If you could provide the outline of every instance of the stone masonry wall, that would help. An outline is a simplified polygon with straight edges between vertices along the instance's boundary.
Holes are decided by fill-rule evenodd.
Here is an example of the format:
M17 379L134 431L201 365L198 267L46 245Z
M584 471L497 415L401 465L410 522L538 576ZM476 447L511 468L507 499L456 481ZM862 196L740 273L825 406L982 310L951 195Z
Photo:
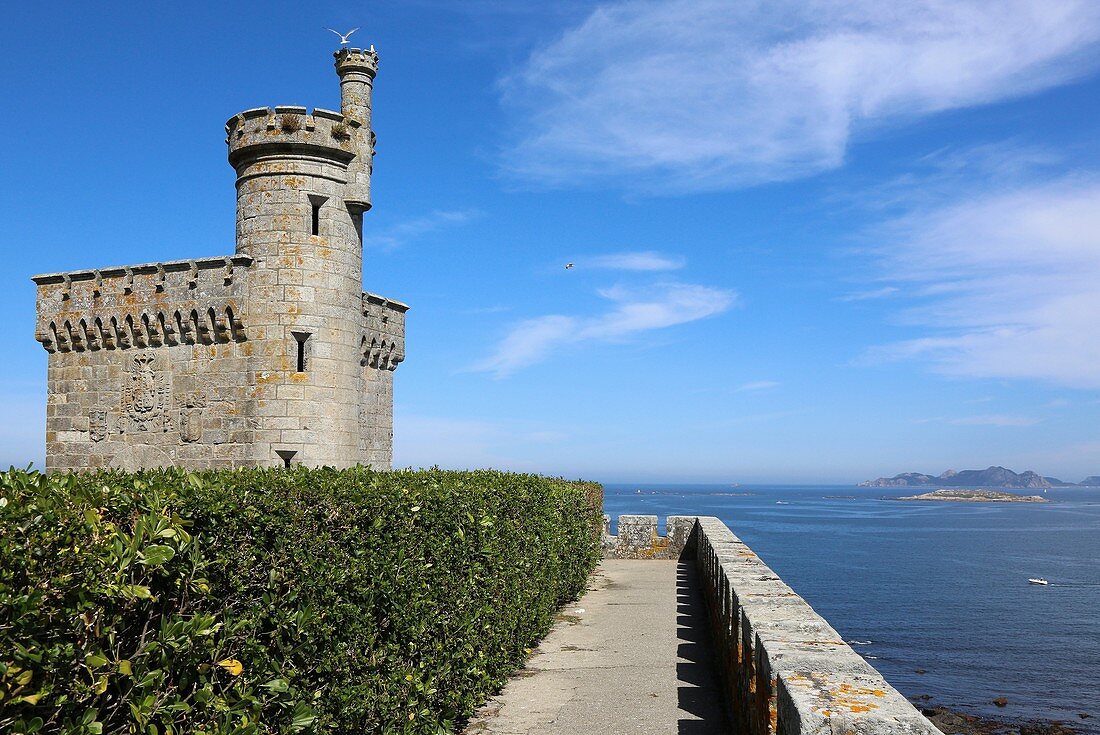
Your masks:
M388 466L392 460L393 434L393 421L392 414L394 369L405 359L405 319L406 305L371 293L362 293L362 312L364 320L364 333L361 340L360 441L360 452L364 462L376 466Z
M629 559L679 559L683 554L695 522L694 516L668 516L666 523L666 536L659 535L657 528L658 518L654 515L621 515L618 519L618 535L610 534L611 516L604 514L603 519L603 531L601 541L604 558Z
M252 338L267 368L257 382L256 399L261 440L269 445L271 456L291 457L294 463L345 467L364 462L388 470L390 453L363 451L364 395L369 395L367 421L377 422L372 413L392 407L392 389L386 391L384 378L364 385L362 366L367 327L362 294L362 212L347 205L348 165L358 153L351 132L358 123L337 113L318 109L307 115L302 107L253 108L228 120L229 161L237 171L237 251L253 258ZM301 342L305 351L305 370L299 369L296 353Z
M47 471L74 470L113 466L131 469L172 464L195 468L240 466L249 462L248 449L254 439L255 422L249 411L251 344L247 341L249 257L235 256L36 276L38 317L36 337L48 351L47 426Z

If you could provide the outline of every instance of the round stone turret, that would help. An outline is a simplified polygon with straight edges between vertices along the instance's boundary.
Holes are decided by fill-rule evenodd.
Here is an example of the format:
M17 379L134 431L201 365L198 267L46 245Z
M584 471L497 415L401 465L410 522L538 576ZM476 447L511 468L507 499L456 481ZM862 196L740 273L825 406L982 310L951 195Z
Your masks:
M369 207L369 179L371 167L370 92L378 56L372 51L340 53L342 112L287 106L249 109L231 118L226 125L228 157L237 174L237 251L254 259L249 284L254 334L251 347L257 366L253 395L259 403L259 433L273 438L270 450L282 457L317 465L346 466L362 459L360 407L363 401L362 216Z
M378 66L378 56L373 46L365 50L344 48L334 54L336 68L341 80L341 111L347 117L360 120L366 127L370 128L371 102L371 93Z
M309 114L305 107L280 106L273 108L254 108L235 115L226 125L229 162L237 171L237 252L258 257L282 255L286 244L301 237L320 236L330 241L326 250L339 251L345 264L351 269L361 265L360 221L363 207L347 205L346 198L354 179L352 165L358 156L357 143L361 123L333 111L318 109Z
M336 69L341 81L341 111L345 118L359 122L360 126L353 133L357 158L349 165L349 184L345 199L349 207L364 211L371 207L370 184L375 139L371 127L372 93L374 80L378 66L378 55L372 46L365 50L344 48L334 54Z

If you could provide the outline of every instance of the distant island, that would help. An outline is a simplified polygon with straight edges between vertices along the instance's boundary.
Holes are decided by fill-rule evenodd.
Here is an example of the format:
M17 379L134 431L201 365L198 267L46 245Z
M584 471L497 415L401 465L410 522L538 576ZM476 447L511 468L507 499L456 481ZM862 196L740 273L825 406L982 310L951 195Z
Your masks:
M992 466L984 470L964 470L959 472L948 470L937 476L913 472L900 474L890 478L884 477L859 483L863 487L990 487L1028 489L1042 489L1058 487L1093 487L1100 486L1100 475L1089 476L1079 483L1064 482L1056 478L1043 476L1029 470L1019 474L1003 467Z
M968 502L1007 502L1044 503L1049 501L1037 495L1026 496L998 491L978 489L943 489L916 495L893 498L891 499L906 501L945 501Z

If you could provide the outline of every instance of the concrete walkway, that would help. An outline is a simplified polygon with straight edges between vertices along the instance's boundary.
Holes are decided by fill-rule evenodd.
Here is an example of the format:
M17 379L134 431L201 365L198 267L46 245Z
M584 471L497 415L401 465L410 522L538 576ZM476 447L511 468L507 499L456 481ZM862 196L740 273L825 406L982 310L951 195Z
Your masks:
M589 590L580 601L564 610L559 622L500 694L478 712L467 727L467 735L634 735L659 734L708 735L729 732L706 628L706 612L694 583L694 564L671 561L631 560L604 560L589 584Z

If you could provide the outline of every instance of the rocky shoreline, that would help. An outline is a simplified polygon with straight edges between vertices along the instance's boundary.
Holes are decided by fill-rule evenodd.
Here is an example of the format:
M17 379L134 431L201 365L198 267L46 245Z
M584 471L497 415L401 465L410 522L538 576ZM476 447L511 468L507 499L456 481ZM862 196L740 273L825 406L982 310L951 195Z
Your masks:
M941 706L927 706L919 709L944 735L1080 735L1081 731L1077 724L1058 720L1025 719L1015 720L1002 720L975 715ZM1082 720L1088 718L1087 713L1081 713Z

